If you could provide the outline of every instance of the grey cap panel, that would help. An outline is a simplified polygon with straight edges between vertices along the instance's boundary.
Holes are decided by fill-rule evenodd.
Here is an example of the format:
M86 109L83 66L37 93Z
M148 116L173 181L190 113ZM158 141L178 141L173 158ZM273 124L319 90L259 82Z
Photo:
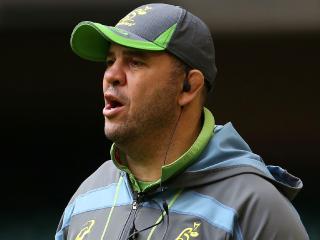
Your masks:
M208 28L200 19L189 12L186 12L184 19L178 23L177 29L172 37L172 41L168 45L168 50L174 54L187 64L194 68L201 70L204 75L206 79L210 83L211 87L216 76L217 70L215 64L215 54L214 45Z

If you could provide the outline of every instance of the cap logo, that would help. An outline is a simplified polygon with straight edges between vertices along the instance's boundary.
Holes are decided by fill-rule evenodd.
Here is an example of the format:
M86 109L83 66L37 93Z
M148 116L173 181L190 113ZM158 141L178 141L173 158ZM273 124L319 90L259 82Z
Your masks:
M136 9L131 12L119 21L116 26L123 25L131 27L131 26L135 25L135 23L134 18L138 15L144 15L148 13L152 8L153 7L148 6L144 6Z

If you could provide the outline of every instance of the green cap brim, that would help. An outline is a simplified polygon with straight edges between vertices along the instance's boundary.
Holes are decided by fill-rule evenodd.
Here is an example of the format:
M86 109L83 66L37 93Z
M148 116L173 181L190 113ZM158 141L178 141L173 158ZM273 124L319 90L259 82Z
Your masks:
M78 55L83 58L88 60L95 61L106 61L106 56L111 42L124 46L143 50L156 51L160 51L166 49L152 42L145 40L139 40L130 38L127 36L134 35L118 28L107 26L97 23L85 21L78 24L74 29L71 36L70 42L72 50Z

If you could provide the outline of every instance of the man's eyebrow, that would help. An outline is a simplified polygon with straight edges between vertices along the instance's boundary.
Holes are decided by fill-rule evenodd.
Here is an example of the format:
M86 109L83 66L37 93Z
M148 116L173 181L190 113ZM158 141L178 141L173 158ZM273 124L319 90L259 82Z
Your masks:
M108 50L106 57L109 58L114 57L114 53L109 51Z
M143 51L139 50L129 49L127 50L126 50L123 52L125 56L126 55L130 56L145 57L150 57L150 52Z

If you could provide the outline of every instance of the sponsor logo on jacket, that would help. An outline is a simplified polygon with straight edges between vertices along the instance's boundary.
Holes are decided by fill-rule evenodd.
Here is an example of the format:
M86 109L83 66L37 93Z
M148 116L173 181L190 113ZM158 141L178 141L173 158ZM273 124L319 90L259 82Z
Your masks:
M186 228L183 230L175 240L189 240L191 238L195 238L199 236L198 230L197 230L201 224L201 223L194 222L194 225L192 229L192 227Z
M84 224L83 227L79 233L76 237L75 240L83 240L85 236L89 234L91 232L93 225L94 227L95 221L96 220L90 220Z

